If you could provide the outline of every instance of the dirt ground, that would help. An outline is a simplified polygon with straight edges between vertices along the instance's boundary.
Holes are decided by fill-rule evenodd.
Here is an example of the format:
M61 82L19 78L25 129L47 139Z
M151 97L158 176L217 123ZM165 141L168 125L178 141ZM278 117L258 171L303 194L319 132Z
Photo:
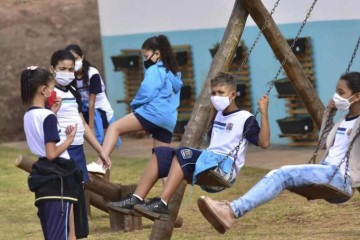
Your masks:
M0 98L0 110L1 114L0 123L0 142L13 141L24 139L22 123L22 119L25 108L22 107L20 96L20 74L22 70L31 65L35 65L47 68L50 64L50 58L52 53L59 49L63 49L67 45L73 43L79 44L85 51L87 59L103 73L103 68L101 42L97 0L63 0L59 1L37 0L1 0L0 9L0 87L1 91Z

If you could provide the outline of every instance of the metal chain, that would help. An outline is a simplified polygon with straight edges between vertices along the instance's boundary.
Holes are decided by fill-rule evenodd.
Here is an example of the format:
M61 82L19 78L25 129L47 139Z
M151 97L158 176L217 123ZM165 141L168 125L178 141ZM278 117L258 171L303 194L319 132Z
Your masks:
M265 22L262 26L257 36L249 50L249 51L245 56L241 63L239 68L235 74L235 75L243 70L243 68L246 63L248 58L252 52L259 40L259 39L262 35L262 34L270 20L272 15L273 15L281 0L277 0L277 1L274 5L270 13ZM203 141L206 135L209 131L210 130L212 121L210 121L207 127L204 132L203 136L202 137L198 143L196 147L197 148L199 148Z
M360 44L360 35L357 42L357 43L354 50L351 58L349 62L348 66L346 70L346 74L347 73L349 72L352 65L353 61L355 57Z
M309 161L307 162L310 164L316 164L316 159L319 149L320 151L321 144L323 141L325 137L325 131L327 128L332 122L332 115L333 114L329 113L324 127L319 139L316 147Z
M230 156L234 153L232 167L229 180L231 181L235 164L241 145L246 137L247 133L249 132L252 125L255 120L257 115L260 111L260 108L258 107L253 117L244 132L241 139L236 147L231 151L220 161L219 160L218 166L219 166ZM292 43L289 49L290 49L291 52L302 31L305 26L310 15L318 0L314 0L314 1L311 6L307 13L305 18L302 23L297 34ZM268 97L274 85L274 83L280 74L283 68L283 65L286 63L289 56L289 52L287 52L274 78L270 83L270 85L265 95Z
M360 125L356 131L354 138L351 141L349 145L349 147L345 155L337 166L337 167L335 170L328 183L330 184L331 180L332 181L336 174L339 170L342 164L346 163L345 168L344 181L343 186L344 190L346 190L348 178L350 177L349 174L349 167L350 153L355 142L355 141L360 134Z

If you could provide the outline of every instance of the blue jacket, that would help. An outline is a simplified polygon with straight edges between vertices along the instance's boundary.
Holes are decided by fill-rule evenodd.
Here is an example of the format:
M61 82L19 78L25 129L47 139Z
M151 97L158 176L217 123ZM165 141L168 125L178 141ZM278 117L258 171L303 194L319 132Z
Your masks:
M179 72L175 75L170 71L167 72L161 60L145 71L145 76L135 97L130 104L132 110L154 124L167 130L173 133L177 118L177 109L179 105L180 97L180 90L182 86L181 73Z

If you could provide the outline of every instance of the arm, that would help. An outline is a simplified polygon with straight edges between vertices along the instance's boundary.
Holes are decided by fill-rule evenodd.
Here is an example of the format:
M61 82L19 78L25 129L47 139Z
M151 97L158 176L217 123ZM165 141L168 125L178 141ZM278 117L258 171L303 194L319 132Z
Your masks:
M159 70L157 65L151 67L145 72L145 76L135 97L131 103L130 104L131 108L134 110L144 104L149 102L155 98L158 94L163 85L162 82L162 77Z
M88 143L97 151L100 158L106 168L110 168L111 166L111 162L109 158L104 152L101 146L98 142L93 132L87 124L84 119L82 113L79 113L83 123L85 130L85 132L84 136Z
M59 133L58 131L57 124L57 120L54 114L50 114L45 118L43 123L44 139L46 155L46 158L51 161L55 159L56 158L68 148L73 141L76 133L77 127L78 126L68 126L66 129L66 140L62 143L57 146L56 143L60 141Z
M268 148L270 145L270 130L268 118L268 109L269 101L268 96L262 96L258 102L258 105L260 110L261 118L261 122L259 136L258 145L262 148Z
M95 102L96 94L90 94L89 97L89 126L92 132L93 130L94 132L94 123L95 107Z

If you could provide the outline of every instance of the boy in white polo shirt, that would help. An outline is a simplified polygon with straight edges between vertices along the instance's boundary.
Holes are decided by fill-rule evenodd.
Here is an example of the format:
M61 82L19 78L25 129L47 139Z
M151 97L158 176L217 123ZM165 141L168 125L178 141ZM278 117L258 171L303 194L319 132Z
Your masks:
M214 120L211 136L210 146L204 151L192 148L184 147L176 149L165 147L154 148L152 157L136 189L134 194L117 202L110 203L108 207L127 214L134 214L138 213L152 220L156 219L169 220L169 213L167 204L182 181L190 178L194 175L195 180L198 173L208 169L216 167L218 162L237 146L242 138L243 133L245 129L249 129L248 133L240 146L233 169L228 169L229 164L221 165L223 177L233 183L237 175L244 163L247 145L250 142L263 148L267 148L270 143L270 133L268 121L268 96L263 96L258 103L261 115L261 129L252 114L247 111L241 110L237 107L234 100L236 96L236 82L231 74L221 73L211 80L211 101L218 112ZM158 196L146 203L143 200L158 179L168 177L159 198ZM222 190L206 186L202 186L203 189L209 191L217 191ZM230 161L230 167L235 156L229 156L226 161ZM212 162L207 161L210 157L217 159ZM229 173L233 170L233 174Z

